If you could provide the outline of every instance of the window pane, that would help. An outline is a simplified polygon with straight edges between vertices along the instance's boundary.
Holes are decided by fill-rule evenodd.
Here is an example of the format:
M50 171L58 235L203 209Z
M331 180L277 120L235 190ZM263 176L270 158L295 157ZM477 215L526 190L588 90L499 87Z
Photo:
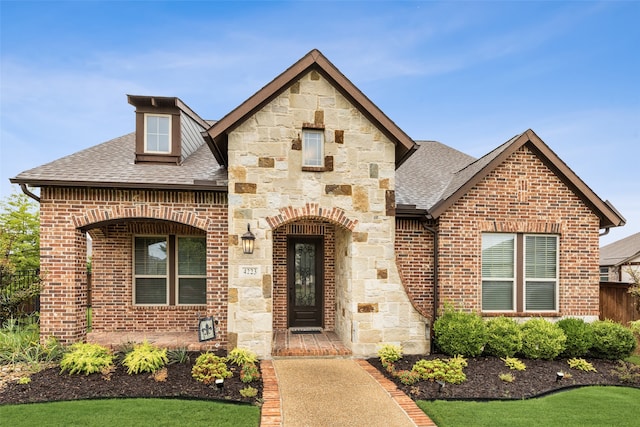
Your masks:
M206 278L179 278L178 303L180 304L206 304Z
M196 237L178 237L178 275L206 275L206 238Z
M526 281L526 311L547 310L555 310L555 303L556 297L555 292L556 286L556 282L548 282Z
M526 236L525 255L526 270L525 275L526 278L550 278L555 279L557 276L557 240L556 236Z
M514 278L514 274L515 236L510 234L482 234L482 274L483 278Z
M167 301L166 296L166 278L136 278L135 304L166 304Z
M166 238L162 237L135 237L135 275L167 275L167 245Z
M303 131L303 145L302 149L303 153L303 166L315 166L319 167L323 166L323 133L315 131Z
M147 115L146 118L146 145L145 150L148 152L170 152L170 117Z
M513 295L514 283L507 281L482 281L482 311L498 311L513 310Z

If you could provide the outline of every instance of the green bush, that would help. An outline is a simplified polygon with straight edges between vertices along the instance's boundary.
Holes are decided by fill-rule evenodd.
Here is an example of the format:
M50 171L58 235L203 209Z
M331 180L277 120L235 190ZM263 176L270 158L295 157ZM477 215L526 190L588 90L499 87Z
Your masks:
M442 316L435 321L433 326L434 330L436 343L442 352L451 356L460 355L471 357L477 356L481 354L487 341L487 333L486 324L478 314L459 311L450 308L446 308Z
M521 325L523 344L521 352L525 358L551 360L557 357L564 350L565 346L566 338L562 329L556 324L540 318L536 318L529 320Z
M503 358L506 357L511 357L521 350L522 346L522 333L520 328L515 320L501 316L490 320L486 322L487 330L487 343L484 349L485 354Z
M242 366L248 363L254 364L258 362L258 359L255 353L254 353L249 350L239 348L235 348L229 352L227 356L227 360L231 363L238 366Z
M587 353L593 344L593 331L590 324L581 319L573 318L565 318L556 323L562 329L566 336L565 349L560 355L564 357L571 358L581 357L587 354Z
M211 353L203 353L196 360L196 362L192 369L192 377L198 381L202 382L207 385L214 384L216 379L222 379L229 378L233 375L228 369L226 364L227 359Z
M239 393L244 397L254 397L257 395L258 391L257 389L250 386L248 386L240 390Z
M501 358L507 367L508 367L512 370L515 370L522 371L526 370L526 364L517 358L509 357L505 357L507 358Z
M248 383L256 381L260 378L260 373L258 368L255 363L245 363L242 367L240 373L240 380L244 383Z
M430 381L441 381L453 384L460 384L466 380L466 376L462 369L468 365L464 358L459 356L450 359L446 361L439 359L426 360L424 359L417 361L412 368L412 372L418 375L421 380Z
M594 357L608 359L623 359L631 355L636 347L637 343L633 333L630 329L610 320L592 322L591 325L594 337L593 345L590 352Z
M190 357L188 351L184 346L179 348L171 349L167 350L167 357L169 365L176 364L182 364L186 363L190 361Z
M59 360L62 357L64 350L55 337L50 337L42 345L39 340L39 327L35 318L28 317L20 320L13 318L8 319L5 323L4 328L0 330L0 365L7 364L24 363L36 364L40 362L51 362Z
M105 368L112 366L114 357L108 348L97 344L83 343L76 343L71 346L60 362L61 372L69 371L69 374L83 373L87 375L94 373L102 372Z
M152 373L164 367L168 362L167 353L167 349L161 349L145 341L143 343L134 345L133 350L126 354L122 362L122 363L127 369L128 374L138 374L144 372Z

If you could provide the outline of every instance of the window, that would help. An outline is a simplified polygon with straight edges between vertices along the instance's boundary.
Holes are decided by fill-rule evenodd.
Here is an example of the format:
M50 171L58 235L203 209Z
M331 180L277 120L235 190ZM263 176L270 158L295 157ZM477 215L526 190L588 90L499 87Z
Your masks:
M303 130L302 152L303 160L302 167L324 167L324 136L323 131L311 130Z
M558 236L486 233L482 237L482 311L525 311L530 312L557 311L558 283Z
M608 282L609 280L609 267L600 267L600 281L603 282Z
M202 237L179 237L173 236L136 236L134 254L134 303L141 305L206 305L206 239Z
M145 114L145 152L150 153L169 153L171 144L171 116L167 115L159 115Z

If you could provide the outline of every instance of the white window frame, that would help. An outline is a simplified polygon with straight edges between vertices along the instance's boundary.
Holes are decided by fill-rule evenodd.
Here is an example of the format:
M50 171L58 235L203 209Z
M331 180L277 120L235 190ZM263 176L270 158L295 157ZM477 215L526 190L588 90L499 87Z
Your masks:
M171 153L172 147L172 116L165 114L156 114L144 113L144 153L150 153L167 154ZM168 119L168 132L167 136L168 140L167 149L166 151L158 150L152 150L149 148L148 141L149 130L148 127L148 119L152 117Z
M486 277L482 276L480 294L482 296L483 287L485 281L500 282L512 282L512 293L511 310L485 310L483 307L483 301L481 297L481 310L485 313L509 313L516 312L517 308L517 285L518 277L517 262L518 256L517 233L482 233L481 240L486 235L494 235L498 234L506 236L511 236L513 239L513 268L514 274L512 278L502 278ZM481 276L482 274L482 255L481 257ZM481 242L481 248L482 246L482 240Z
M303 129L302 134L302 167L308 167L321 168L325 166L324 163L324 130L308 129ZM319 136L319 150L312 150L315 151L319 151L319 153L313 153L312 164L307 162L307 156L310 152L310 150L307 146L308 141L307 137L313 136ZM319 155L319 158L315 157Z
M557 313L559 309L559 305L560 245L560 236L555 234L510 233L492 233L488 232L481 235L481 240L486 235L493 235L497 234L513 236L514 244L514 256L513 301L511 310L487 310L483 309L482 290L485 281L511 281L511 278L486 278L482 276L482 256L481 259L481 287L480 292L481 300L480 305L483 313L513 313L518 312L519 303L521 303L523 313ZM527 243L527 237L554 237L556 246L555 269L555 278L530 278L526 277L527 265L526 266ZM554 284L554 308L546 310L534 309L536 310L527 310L527 281L549 282ZM522 270L518 269L519 250L522 250ZM522 239L521 244L518 242ZM522 289L521 293L518 289Z
M522 273L523 283L523 292L522 299L524 312L538 312L543 313L547 312L554 313L558 311L559 303L559 236L550 234L523 234L523 246L524 250L523 257L523 269ZM552 279L548 278L530 278L526 277L527 265L526 259L527 249L527 237L553 237L555 240L555 278ZM545 282L554 283L554 292L555 296L553 309L543 310L538 309L534 310L526 310L527 302L526 298L527 292L527 284L530 281Z
M169 235L157 234L155 235L134 235L132 239L133 255L132 275L133 279L132 302L134 306L169 306L170 279L170 267L169 262L170 258L169 253L170 249L169 244ZM136 238L164 238L167 246L166 271L166 275L152 275L144 274L140 275L136 274ZM152 304L136 303L137 281L138 278L165 278L165 302L161 304Z

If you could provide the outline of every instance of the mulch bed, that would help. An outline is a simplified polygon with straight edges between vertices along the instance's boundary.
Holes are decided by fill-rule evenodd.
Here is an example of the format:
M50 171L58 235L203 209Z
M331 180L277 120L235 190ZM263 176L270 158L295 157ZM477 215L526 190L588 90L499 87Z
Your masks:
M85 399L118 398L130 397L145 398L181 398L226 401L255 404L259 402L262 396L262 380L248 384L242 383L239 378L239 368L229 364L229 369L233 371L233 377L224 380L224 387L219 389L215 385L209 386L192 379L191 370L198 354L191 354L189 363L167 365L167 377L165 381L157 381L148 373L129 375L123 366L118 365L107 380L102 374L83 375L60 373L60 367L49 368L30 375L31 381L27 384L18 384L14 381L8 384L0 393L0 404L10 404ZM258 389L258 396L251 398L241 397L239 390L248 386Z
M510 370L500 358L492 357L467 358L468 366L463 370L467 378L463 383L458 385L446 384L442 387L436 382L421 381L411 386L404 385L398 380L390 376L382 366L378 358L367 360L388 378L395 382L399 388L414 400L498 400L521 399L535 397L574 387L594 385L629 386L640 388L640 378L631 383L622 382L613 372L620 362L600 359L585 359L593 364L598 372L588 372L569 368L566 358L550 361L521 359L526 365L526 371ZM396 363L396 370L410 370L415 362L420 359L449 358L449 356L436 354L427 356L416 356L406 355ZM511 372L516 379L511 383L503 382L498 375ZM556 372L570 373L571 378L565 378L556 382Z

